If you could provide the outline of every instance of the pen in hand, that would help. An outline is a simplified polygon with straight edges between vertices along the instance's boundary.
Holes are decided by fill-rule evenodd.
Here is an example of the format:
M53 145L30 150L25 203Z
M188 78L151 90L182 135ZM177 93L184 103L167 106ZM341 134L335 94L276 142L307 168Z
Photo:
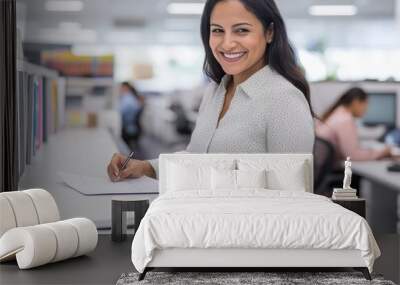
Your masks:
M128 156L123 163L121 168L120 168L118 173L118 177L120 177L121 170L122 172L126 167L129 161L129 160L133 158L134 152L132 151Z

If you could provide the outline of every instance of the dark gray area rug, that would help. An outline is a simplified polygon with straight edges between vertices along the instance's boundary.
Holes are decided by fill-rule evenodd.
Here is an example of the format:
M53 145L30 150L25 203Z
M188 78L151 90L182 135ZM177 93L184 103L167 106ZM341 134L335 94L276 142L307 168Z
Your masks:
M178 285L195 284L232 285L261 284L274 285L321 284L330 285L363 284L396 285L392 281L384 280L381 275L372 275L373 281L366 280L361 272L148 272L144 280L138 281L139 273L123 273L115 285L139 285L154 284L161 285L165 284Z

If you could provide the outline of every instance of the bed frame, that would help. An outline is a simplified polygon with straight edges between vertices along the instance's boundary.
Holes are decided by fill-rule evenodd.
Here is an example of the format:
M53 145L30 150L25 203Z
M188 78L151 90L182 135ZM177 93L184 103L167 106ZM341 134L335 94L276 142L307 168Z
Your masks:
M359 250L304 249L259 249L237 248L220 248L216 249L212 248L203 249L189 248L171 248L169 249L156 250L152 259L143 272L139 276L139 280L143 280L147 272L156 268L228 268L237 269L237 271L246 271L246 269L255 268L328 268L349 267L362 272L367 281L372 279ZM166 168L167 161L179 160L185 158L206 159L226 159L255 158L280 159L301 160L306 163L305 176L307 183L306 191L313 193L313 154L202 154L161 154L159 162L160 169L159 186L159 190L160 194L166 191L166 180L168 179Z
M341 250L319 249L238 249L234 248L220 249L169 248L171 249L155 250L153 259L139 276L139 280L143 280L147 272L157 268L228 268L237 269L237 271L246 271L246 269L263 268L326 268L349 267L362 272L367 281L372 279L359 250Z

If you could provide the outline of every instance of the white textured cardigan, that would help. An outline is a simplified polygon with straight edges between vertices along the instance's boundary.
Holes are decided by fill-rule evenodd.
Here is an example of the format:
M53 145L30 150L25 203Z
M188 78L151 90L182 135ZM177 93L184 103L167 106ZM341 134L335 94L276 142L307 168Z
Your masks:
M193 153L312 153L314 141L314 126L309 106L302 92L281 75L274 71L267 65L255 73L245 81L238 85L228 110L218 124L218 119L223 106L224 98L226 91L226 85L230 76L224 76L219 85L213 82L208 87L202 99L196 124L186 151ZM158 178L158 159L149 160Z

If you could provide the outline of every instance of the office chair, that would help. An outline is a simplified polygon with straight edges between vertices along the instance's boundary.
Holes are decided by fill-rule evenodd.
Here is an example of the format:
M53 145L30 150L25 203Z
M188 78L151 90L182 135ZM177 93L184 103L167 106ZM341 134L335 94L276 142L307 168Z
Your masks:
M326 182L326 179L332 171L334 167L335 159L335 149L333 145L328 141L320 137L316 137L315 140L313 153L314 157L314 193L330 197L331 195L331 189L328 189L328 186Z

